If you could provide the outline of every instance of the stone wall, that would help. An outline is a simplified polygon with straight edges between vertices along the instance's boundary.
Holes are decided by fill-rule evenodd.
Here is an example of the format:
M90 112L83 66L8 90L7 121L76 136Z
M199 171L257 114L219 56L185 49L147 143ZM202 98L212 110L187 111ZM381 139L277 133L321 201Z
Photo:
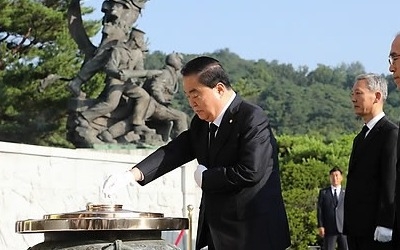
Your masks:
M153 151L148 149L118 150L66 149L0 142L0 249L15 250L21 250L26 249L43 241L43 234L15 234L15 221L31 219L41 219L46 214L55 214L85 210L86 204L90 202L97 204L111 203L101 196L101 187L108 174L124 171L130 168ZM202 191L197 187L192 177L197 163L193 161L182 167L175 170L145 186L138 185L124 189L112 202L123 205L123 209L144 212L152 212L163 213L165 217L187 217L187 205L193 205L193 245L196 234L198 208ZM163 237L169 242L173 243L178 232L174 231L163 233ZM186 240L177 246L186 250Z

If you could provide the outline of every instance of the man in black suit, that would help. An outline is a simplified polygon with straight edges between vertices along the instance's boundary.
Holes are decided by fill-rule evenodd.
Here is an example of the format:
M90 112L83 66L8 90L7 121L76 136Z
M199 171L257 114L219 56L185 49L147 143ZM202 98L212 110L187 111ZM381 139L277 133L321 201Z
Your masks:
M203 192L200 208L196 246L196 250L208 246L208 250L283 250L290 246L290 238L287 217L282 197L278 163L277 143L273 134L266 114L261 108L243 100L232 88L227 75L220 63L213 58L202 56L189 61L182 69L184 91L191 107L195 113L189 129L185 131L166 145L161 147L129 171L119 176L110 176L105 182L103 192L108 196L134 179L144 185L192 160L197 158L198 166L194 175L195 181Z
M348 249L346 236L343 233L343 224L344 202L345 190L341 186L342 178L342 169L335 167L330 170L329 174L331 186L321 189L319 193L317 207L317 215L319 235L323 238L323 250L335 250L337 245L339 250L346 250Z
M400 43L400 31L395 37L392 42L389 57L389 71L393 74L393 78L398 90L400 90L400 59ZM395 213L395 224L393 232L393 238L395 249L400 249L400 159L398 159L397 162L397 168L396 166L397 171L395 199L396 210ZM397 145L397 156L400 158L400 136L399 134Z
M391 240L394 221L394 202L397 154L396 150L398 127L386 118L383 110L384 102L387 97L387 81L381 76L374 74L364 74L356 77L356 81L353 87L351 97L355 114L361 117L365 123L362 132L355 137L349 163L346 192L344 206L344 232L347 236L349 250L358 250L393 249Z

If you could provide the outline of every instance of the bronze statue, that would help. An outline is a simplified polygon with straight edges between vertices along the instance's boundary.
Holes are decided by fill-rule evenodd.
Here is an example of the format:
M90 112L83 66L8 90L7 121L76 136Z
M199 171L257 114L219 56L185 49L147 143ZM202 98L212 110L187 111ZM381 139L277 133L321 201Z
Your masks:
M174 95L178 92L180 74L179 72L183 64L182 62L183 58L181 54L175 52L166 56L166 66L162 69L161 74L154 77L148 77L142 87L150 94L151 98L147 106L142 109L146 111L145 118L148 127L155 129L156 133L161 135L163 142L167 142L170 139L172 139L188 128L188 117L184 112L174 109L170 105ZM131 116L112 125L106 130L102 132L100 136L104 141L106 137L108 142L116 142L125 143L134 141L138 139L137 135L143 134L143 132L132 130L130 124L136 115L134 111ZM116 140L120 137L119 141Z
M144 37L144 32L136 28L133 28L128 42L119 42L110 49L108 60L103 69L106 74L106 85L96 104L91 106L79 113L77 117L78 125L76 129L79 133L89 141L94 142L98 141L92 136L97 133L87 132L92 129L97 127L93 124L102 125L107 125L100 120L96 122L96 118L105 118L103 117L113 118L113 115L106 116L116 110L123 96L133 100L134 104L130 112L132 114L130 122L126 129L134 131L138 135L145 133L155 133L155 131L148 128L145 124L146 111L150 100L150 96L142 87L138 85L138 78L151 77L161 74L160 70L144 70L143 51L147 50ZM115 143L114 137L110 135L107 129L98 129L100 135L96 137L102 141L110 143ZM119 136L123 135L123 132L118 132Z
M69 114L67 124L67 139L78 147L91 147L95 144L114 143L125 143L159 145L175 137L188 128L188 119L185 113L172 108L170 104L178 89L179 79L179 72L182 66L182 55L174 52L166 57L166 66L162 69L144 69L144 63L145 55L148 51L144 32L134 26L147 0L105 0L102 5L102 11L104 15L102 19L102 38L98 47L94 46L90 41L83 26L79 0L72 0L68 10L69 27L71 35L85 57L79 72L72 79L52 74L42 81L39 89L42 90L56 80L68 81L67 88L73 96L68 104ZM87 99L85 93L81 90L81 86L89 81L93 76L100 72L106 73L105 86L101 94L95 99Z
M76 97L84 98L85 94L80 89L82 84L100 70L109 56L109 49L117 43L120 42L126 42L128 39L130 31L133 25L137 20L147 0L105 0L102 5L102 11L104 14L102 21L103 26L102 33L102 38L99 46L97 49L90 41L83 27L80 9L79 0L73 0L70 5L68 10L69 18L69 29L72 36L80 49L85 55L85 60L80 73L67 85L68 90Z
M174 52L166 56L165 65L162 71L162 74L153 78L147 78L143 86L143 88L155 99L154 107L154 111L148 118L153 126L158 128L158 132L163 136L163 140L166 141L171 138L172 139L188 128L188 118L185 113L171 107L171 103L174 96L178 91L180 81L180 73L183 63L183 56L179 53Z

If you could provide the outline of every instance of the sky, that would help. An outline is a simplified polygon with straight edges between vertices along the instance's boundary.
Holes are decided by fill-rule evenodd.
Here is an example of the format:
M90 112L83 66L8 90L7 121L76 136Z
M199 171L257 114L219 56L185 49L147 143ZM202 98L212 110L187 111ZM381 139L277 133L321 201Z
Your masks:
M312 71L319 64L335 67L343 63L361 62L367 72L389 74L388 67L388 56L391 43L394 37L400 30L400 0L306 0L302 1L290 0L250 0L246 1L226 0L151 0L146 3L145 8L135 25L140 29L146 32L150 51L158 50L168 54L174 51L189 54L211 53L220 49L227 49L244 59L251 60L264 59L268 61L276 60L280 63L291 64L296 68L306 66ZM96 0L83 0L82 4L96 8L94 13L84 19L100 19L103 14L100 10L102 1ZM92 42L99 42L99 35Z

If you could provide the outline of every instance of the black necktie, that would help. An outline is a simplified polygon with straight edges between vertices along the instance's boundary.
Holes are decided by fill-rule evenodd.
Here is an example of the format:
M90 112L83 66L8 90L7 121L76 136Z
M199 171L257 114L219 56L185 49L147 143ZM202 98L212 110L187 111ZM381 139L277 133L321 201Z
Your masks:
M335 206L337 206L338 202L338 198L336 188L334 190L334 195L333 193L334 199Z
M360 133L361 140L365 139L366 135L367 131L368 133L369 128L365 125L364 125Z
M211 148L211 144L212 145L215 138L216 132L218 128L218 126L213 123L210 123L209 128L209 145Z

